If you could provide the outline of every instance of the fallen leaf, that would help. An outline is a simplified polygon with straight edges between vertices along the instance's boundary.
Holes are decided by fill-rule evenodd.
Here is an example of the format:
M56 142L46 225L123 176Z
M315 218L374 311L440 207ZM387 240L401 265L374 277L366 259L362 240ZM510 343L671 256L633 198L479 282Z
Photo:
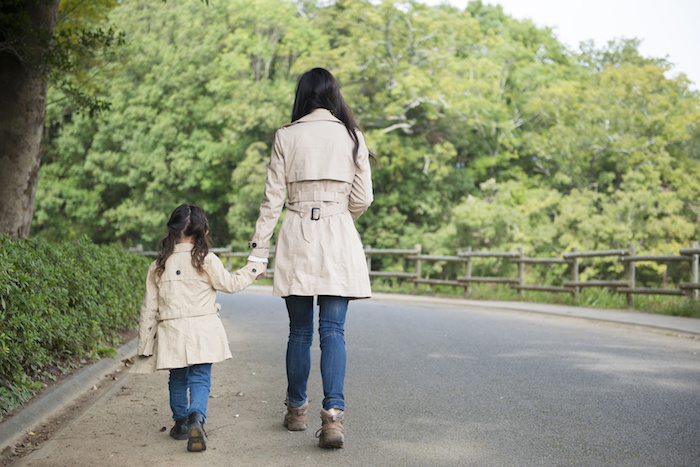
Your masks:
M167 429L167 427L163 426L160 430L160 432L165 432Z
M236 395L236 396L243 397L246 395L241 391L239 391Z
M2 450L1 454L4 456L12 456L16 455L16 452L14 448L10 446L8 446Z

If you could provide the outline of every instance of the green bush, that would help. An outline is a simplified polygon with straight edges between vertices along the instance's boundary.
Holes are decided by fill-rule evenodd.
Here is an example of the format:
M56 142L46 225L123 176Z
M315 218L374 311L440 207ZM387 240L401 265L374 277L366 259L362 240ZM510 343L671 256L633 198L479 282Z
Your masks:
M29 400L51 375L44 371L49 365L81 357L96 359L102 354L106 343L117 343L119 332L136 326L149 262L146 258L112 246L97 246L85 238L75 242L51 243L41 239L14 240L0 234L0 420L5 413Z

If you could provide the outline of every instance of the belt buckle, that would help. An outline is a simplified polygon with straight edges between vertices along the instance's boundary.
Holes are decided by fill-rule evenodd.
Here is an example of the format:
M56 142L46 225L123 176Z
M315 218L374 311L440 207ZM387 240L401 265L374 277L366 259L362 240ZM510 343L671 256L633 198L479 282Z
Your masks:
M316 207L318 208L312 208L311 213L311 220L319 220L320 218L320 208Z

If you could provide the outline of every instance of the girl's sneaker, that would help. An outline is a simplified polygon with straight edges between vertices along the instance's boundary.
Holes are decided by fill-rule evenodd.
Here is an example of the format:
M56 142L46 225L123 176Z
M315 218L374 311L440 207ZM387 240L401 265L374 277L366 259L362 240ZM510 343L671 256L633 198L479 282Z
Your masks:
M175 425L171 428L170 433L171 437L177 440L183 440L188 439L188 418L180 418L175 421Z
M204 416L198 412L194 412L190 414L188 421L188 441L187 450L193 452L200 452L206 450L206 440L207 436L203 428L204 420Z

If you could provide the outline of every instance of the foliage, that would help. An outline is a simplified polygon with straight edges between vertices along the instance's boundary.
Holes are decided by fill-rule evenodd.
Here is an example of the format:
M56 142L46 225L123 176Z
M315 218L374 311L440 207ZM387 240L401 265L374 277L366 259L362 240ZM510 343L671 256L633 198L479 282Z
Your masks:
M110 112L92 118L68 104L50 110L46 161L41 170L33 231L46 239L90 237L97 242L141 243L154 247L174 206L186 201L202 205L208 212L215 244L243 247L250 238L261 198L266 163L275 129L289 120L296 79L313 65L329 68L339 80L345 97L363 127L371 150L379 156L380 168L374 170L375 202L357 223L365 242L377 248L410 248L420 242L426 254L454 254L456 248L507 250L523 247L529 256L554 256L572 250L621 248L635 242L640 253L670 253L700 238L700 125L700 97L684 76L666 78L670 66L665 60L639 56L637 39L619 40L597 49L589 42L576 51L565 48L549 29L506 16L500 8L473 1L464 10L447 5L427 6L419 2L224 0L201 2L170 0L166 3L126 0L109 13L109 24L126 35L126 43L113 49L115 57L100 61L102 98L113 103ZM603 261L589 263L581 277L590 279L619 270ZM662 264L646 269L644 280L664 281L675 273ZM448 274L455 265L437 265L430 274ZM543 269L539 274L555 278L560 271ZM383 257L382 268L402 268ZM501 266L484 263L485 271Z
M107 21L107 13L119 3L115 0L60 0L56 30L50 40L50 52L46 58L51 94L46 107L56 106L60 109L69 106L76 113L86 112L91 116L109 109L110 103L103 95L102 81L100 77L100 63L114 59L114 49L124 43L124 35L109 25Z
M32 397L49 375L43 368L57 360L84 356L97 359L101 355L111 355L105 343L116 342L119 331L136 326L140 304L143 295L148 261L144 257L113 247L96 245L84 238L74 242L52 243L36 238L14 241L0 234L0 414L7 412Z
M504 285L477 283L470 285L469 300L492 300L501 302L523 300L531 302L566 305L580 306L603 309L623 309L627 308L625 295L612 293L603 288L584 288L576 298L567 293L556 294L543 292L525 291L523 299L518 298L516 290ZM700 302L683 297L651 295L636 295L634 305L635 309L651 313L694 318L700 318ZM397 280L393 278L382 278L372 280L372 291L379 292L434 296L453 298L464 298L463 288L459 287L421 284L417 286L411 282Z

